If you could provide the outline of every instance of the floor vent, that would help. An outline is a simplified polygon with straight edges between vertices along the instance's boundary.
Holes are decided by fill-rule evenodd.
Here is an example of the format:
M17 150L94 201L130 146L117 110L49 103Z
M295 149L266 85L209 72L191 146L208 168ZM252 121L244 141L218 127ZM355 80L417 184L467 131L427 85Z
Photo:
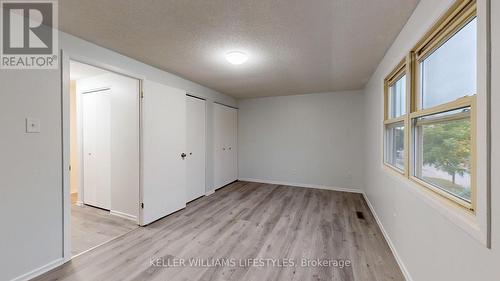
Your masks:
M358 211L357 210L356 215L358 219L363 219L364 221L365 218L363 213Z

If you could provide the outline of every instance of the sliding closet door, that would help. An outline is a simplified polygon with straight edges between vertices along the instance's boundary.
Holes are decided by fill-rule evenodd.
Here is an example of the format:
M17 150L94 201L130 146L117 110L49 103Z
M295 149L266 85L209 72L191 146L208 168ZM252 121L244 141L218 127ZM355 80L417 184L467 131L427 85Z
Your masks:
M214 188L219 188L223 186L225 181L225 155L226 157L225 148L225 133L224 126L225 120L224 115L225 111L223 106L214 103L214 114L213 116L214 120L213 124L214 128L214 149L213 153L214 157Z
M224 146L223 153L224 168L223 171L223 185L229 184L231 182L233 166L232 168L232 153L233 149L232 138L232 119L231 108L224 106L223 109L223 148Z
M237 155L237 150L238 152L237 145L237 109L229 108L230 122L230 128L228 128L229 132L229 145L228 143L229 149L229 165L228 169L229 171L228 182L232 182L237 180L238 176Z
M83 142L83 175L84 203L93 206L110 210L111 180L111 156L110 152L111 110L111 103L110 90L104 90L90 93L84 93L82 96L82 122L83 128L82 132Z
M188 96L186 96L186 111L187 147L187 164L187 176L186 180L187 184L187 202L191 201L205 194L205 184L206 144L205 139L206 129L206 104L205 100L200 99Z
M186 161L184 156L186 151L186 100L185 91L149 81L144 81L143 118L142 122L143 130L142 136L143 152L143 178L142 195L143 205L141 217L141 224L146 225L185 207L186 199Z
M237 110L226 106L215 104L214 109L214 180L215 188L219 188L232 182L237 180Z

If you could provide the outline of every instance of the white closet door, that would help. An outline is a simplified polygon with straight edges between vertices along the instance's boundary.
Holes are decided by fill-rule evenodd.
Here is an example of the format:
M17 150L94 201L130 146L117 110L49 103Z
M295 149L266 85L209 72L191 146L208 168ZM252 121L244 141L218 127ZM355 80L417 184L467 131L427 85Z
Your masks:
M226 107L225 112L225 117L226 121L225 126L226 149L225 162L226 171L225 176L225 184L227 184L237 180L237 141L236 137L237 125L237 110L233 108Z
M111 126L111 99L109 90L104 90L96 92L86 93L82 95L83 155L84 168L83 171L83 177L84 203L90 205L110 210L111 178L110 132Z
M223 158L225 154L223 152L224 147L223 122L223 107L217 104L214 104L213 113L213 129L214 127L213 138L214 144L213 148L214 166L214 187L215 189L223 186L224 178L224 162Z
M238 177L238 172L237 153L238 149L237 148L237 113L237 109L231 108L230 109L230 116L231 121L230 136L229 148L230 168L229 182L237 181Z
M237 110L226 106L215 104L214 109L214 180L215 188L219 188L232 182L237 179L237 165L236 161L237 153L236 132L237 122L236 120Z
M206 101L197 98L186 96L186 102L187 116L186 114L187 144L187 176L186 180L187 190L187 201L191 201L205 194L205 181L206 147L205 137L206 131Z
M141 212L141 225L146 225L185 207L186 199L186 160L180 156L186 152L186 100L185 91L170 87L150 81L145 81L144 85L143 114L143 133L142 137L143 143L143 179L142 196L143 208Z
M224 148L225 146L224 155L224 186L232 182L232 173L233 169L232 162L232 153L233 149L232 138L233 133L232 130L232 108L224 106Z

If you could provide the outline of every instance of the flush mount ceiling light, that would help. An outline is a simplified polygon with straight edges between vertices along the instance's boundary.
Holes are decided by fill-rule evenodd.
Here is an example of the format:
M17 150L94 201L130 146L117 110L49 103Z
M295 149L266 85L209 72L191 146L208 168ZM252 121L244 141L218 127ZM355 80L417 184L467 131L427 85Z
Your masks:
M233 51L226 53L225 57L228 62L234 65L239 65L245 63L248 59L247 53L246 55L245 53L238 51Z

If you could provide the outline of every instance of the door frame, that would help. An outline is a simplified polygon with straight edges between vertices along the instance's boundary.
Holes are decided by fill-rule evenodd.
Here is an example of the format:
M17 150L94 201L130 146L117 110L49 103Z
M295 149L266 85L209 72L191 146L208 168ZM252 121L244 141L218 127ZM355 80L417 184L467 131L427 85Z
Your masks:
M138 217L137 224L142 226L142 210L140 206L143 196L143 136L143 87L146 77L133 72L86 57L73 54L67 51L61 50L60 54L61 62L61 123L62 161L62 182L63 186L62 190L63 226L63 251L62 255L64 263L72 259L71 250L71 209L70 168L70 61L74 61L96 67L114 73L134 79L139 80L139 92L138 90L139 103L139 184L137 208L138 208Z

